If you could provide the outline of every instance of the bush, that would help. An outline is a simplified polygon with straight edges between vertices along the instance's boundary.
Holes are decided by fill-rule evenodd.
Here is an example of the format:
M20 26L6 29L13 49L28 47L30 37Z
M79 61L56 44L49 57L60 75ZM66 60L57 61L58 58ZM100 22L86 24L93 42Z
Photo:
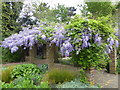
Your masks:
M78 55L77 55L75 50L72 54L72 60L73 64L81 66L83 69L91 69L89 68L93 67L97 69L102 69L103 67L107 67L106 66L110 59L109 60L108 54L103 53L104 51L104 46L99 46L95 44L94 44L90 47L82 49Z
M4 69L2 69L2 73L0 73L0 76L1 78L2 76L1 81L4 82L8 83L13 80L13 78L11 78L11 72L13 71L14 67L15 66L10 66Z
M41 71L40 70L36 65L32 64L20 64L22 65L17 65L13 70L11 74L11 77L14 78L23 77L27 77L27 76L36 74L40 75Z
M54 84L62 83L66 81L69 81L74 79L76 75L72 72L67 70L53 69L53 70L47 73L47 78L49 83Z
M2 50L2 62L17 62L21 61L24 55L22 54L24 53L19 50L17 52L13 53L12 54L8 48L7 49L5 48L3 49Z
M18 77L20 78L15 79L13 82L9 83L2 82L2 88L49 88L48 82L42 82L38 85L34 85L34 82L28 78L22 77Z
M42 78L42 76L37 74L33 74L35 75L31 75L24 77L19 77L14 80L14 84L15 82L16 84L23 81L24 79L28 79L33 82L34 85L39 85Z
M48 69L48 64L39 64L38 66L41 71L41 72L45 73Z
M75 79L75 80L61 84L57 85L57 88L99 88L96 86L91 86L91 85L80 82L79 79Z

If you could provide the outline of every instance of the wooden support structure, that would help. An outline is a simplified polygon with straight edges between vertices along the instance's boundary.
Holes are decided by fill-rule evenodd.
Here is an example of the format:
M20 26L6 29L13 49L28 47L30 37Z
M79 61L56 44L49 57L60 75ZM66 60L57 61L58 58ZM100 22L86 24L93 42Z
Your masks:
M116 71L116 64L117 66L116 57L116 49L114 48L109 55L111 59L111 62L109 64L109 72L111 73L115 73Z
M30 56L26 57L26 61L27 59L30 63L41 64L48 64L49 71L50 70L54 68L54 63L57 61L58 57L57 52L58 54L57 50L58 52L57 48L58 49L55 44L52 44L50 47L49 44L47 44L46 47L43 48L47 48L46 49L44 53L46 52L45 57L47 58L45 59L41 59L44 61L42 63L40 62L41 60L35 58L37 54L37 48L35 44L32 48L32 49L29 50L29 55ZM116 71L116 62L117 64L116 59L116 49L113 49L113 50L109 55L111 59L112 62L109 63L109 72L111 73L115 73Z
M35 44L32 48L33 49L29 49L29 60L32 64L35 60L36 55L37 53Z
M56 48L55 44L52 44L50 47L49 44L47 44L46 47L43 48L47 48L46 49L44 53L46 53L44 55L46 56L43 56L47 58L46 59L42 59L42 63L40 62L41 60L35 58L37 54L37 48L35 44L32 48L33 49L29 49L29 56L27 57L26 55L26 61L31 62L29 63L42 64L48 64L48 67L50 71L54 66L54 61L57 60L57 55Z
M47 45L47 51L46 49L47 53L46 51L46 56L48 60L48 66L49 70L53 69L54 65L55 57L55 44L50 45L52 46Z

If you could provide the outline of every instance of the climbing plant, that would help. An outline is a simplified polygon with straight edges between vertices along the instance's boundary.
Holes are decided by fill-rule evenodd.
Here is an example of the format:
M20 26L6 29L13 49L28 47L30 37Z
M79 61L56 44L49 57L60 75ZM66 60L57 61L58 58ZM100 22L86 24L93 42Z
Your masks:
M23 27L23 31L20 31L17 35L17 33L7 38L3 41L1 46L5 48L9 48L11 50L11 54L12 53L16 52L19 48L19 47L24 46L24 48L25 50L28 46L31 49L34 44L41 42L40 44L44 43L49 43L49 45L54 44L56 44L56 46L60 47L60 52L61 50L62 55L68 56L73 54L77 56L76 57L80 55L83 55L83 57L78 57L78 61L79 59L81 64L81 59L89 60L86 62L89 63L90 63L92 59L92 63L88 66L91 67L93 64L93 67L98 65L97 59L99 62L102 58L104 60L106 59L107 61L105 54L102 54L102 52L105 53L110 53L113 49L114 46L118 47L118 41L116 36L114 35L115 33L114 29L112 29L112 26L105 22L108 21L102 17L101 16L102 20L100 18L95 20L94 19L80 18L79 16L75 16L69 23L68 25L63 24L61 23L57 23L41 22L38 27L36 26L35 26L32 28L27 27ZM92 53L93 57L91 56L90 56L91 51L95 53ZM87 64L83 62L82 64ZM94 50L96 51L92 51L93 50ZM102 49L104 50L101 50ZM87 58L84 58L85 57Z

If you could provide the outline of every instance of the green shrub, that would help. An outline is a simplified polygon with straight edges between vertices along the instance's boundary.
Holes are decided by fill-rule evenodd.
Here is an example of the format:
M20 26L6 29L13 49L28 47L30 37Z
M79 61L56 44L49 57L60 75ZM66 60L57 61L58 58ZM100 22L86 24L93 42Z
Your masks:
M67 70L55 69L51 70L51 71L47 73L47 78L50 84L51 83L56 83L54 84L62 83L66 81L69 81L75 78L76 75L72 72Z
M2 84L2 88L34 88L36 86L32 83L34 82L32 81L27 78L26 79L18 78L20 81L16 80L19 81L17 83L13 82L12 82L8 84L9 83L4 83Z
M14 80L14 84L15 82L16 84L23 81L24 79L28 79L33 82L34 85L39 85L42 78L42 76L37 74L33 74L35 75L29 75L25 77L19 77Z
M47 81L45 82L41 82L41 84L37 86L34 87L36 88L50 88L50 87Z
M38 74L38 76L41 72L39 68L34 64L20 64L22 65L17 65L13 70L11 74L11 77L14 78L22 77L26 77L30 75Z
M7 48L8 49L4 48L2 50L2 62L17 62L21 61L24 55L22 54L24 53L19 50L17 52L13 53L11 53L11 51Z
M96 86L91 86L91 85L80 82L79 79L75 79L75 80L68 82L66 82L62 84L58 84L57 87L58 88L99 88Z
M80 82L88 84L86 83L89 83L88 78L84 70L82 69L80 69Z
M13 71L14 67L15 66L10 66L8 67L4 69L3 68L1 72L3 73L0 73L0 77L2 77L1 80L2 81L8 83L14 79L12 78L11 77L11 72Z
M13 82L9 83L2 82L2 88L50 88L48 82L42 82L38 85L35 85L33 81L28 78L22 77L18 77L20 78L15 79Z
M39 64L38 66L41 71L41 72L45 73L48 69L48 64Z
M102 69L104 66L105 68L110 59L108 56L108 54L103 53L104 51L104 46L99 46L95 44L94 44L90 47L82 49L78 55L77 55L75 50L72 54L72 59L71 59L73 63L73 64L81 66L83 69L91 69L89 68L93 67L97 69Z

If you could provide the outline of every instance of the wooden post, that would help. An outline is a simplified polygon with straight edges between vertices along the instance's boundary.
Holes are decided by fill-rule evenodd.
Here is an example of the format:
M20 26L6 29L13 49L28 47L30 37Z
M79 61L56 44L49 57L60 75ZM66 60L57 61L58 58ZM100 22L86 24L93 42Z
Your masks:
M55 52L54 59L54 63L58 63L59 62L58 59L58 47L56 45L55 47L54 54Z
M35 45L31 48L33 49L29 49L29 60L32 64L35 60L36 54L37 53L36 50L36 46Z
M110 73L115 73L116 71L116 49L114 48L112 52L111 50L111 53L109 55L111 59L111 63L110 61L109 66Z
M47 49L46 52L47 50L46 55L48 62L48 67L50 71L54 66L54 61L55 49L55 44L50 45L52 46L47 45Z

